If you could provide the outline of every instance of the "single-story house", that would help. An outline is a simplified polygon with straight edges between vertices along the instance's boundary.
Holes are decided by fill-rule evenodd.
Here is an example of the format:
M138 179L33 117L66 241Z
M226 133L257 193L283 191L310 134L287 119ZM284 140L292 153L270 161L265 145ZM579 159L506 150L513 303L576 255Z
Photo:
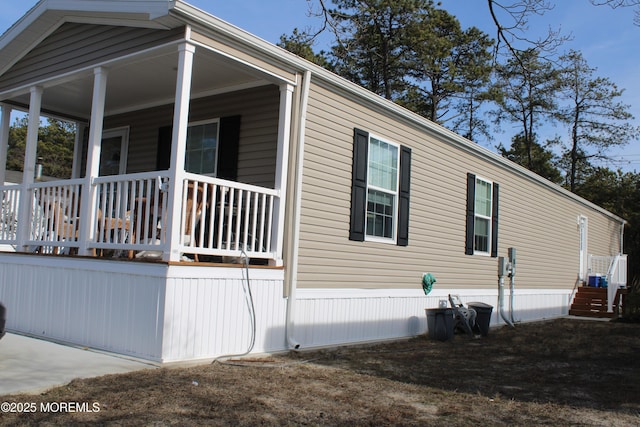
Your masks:
M623 238L624 220L476 144L393 103L180 0L42 0L0 37L0 182L4 182L11 111L23 111L29 118L22 181L1 186L0 243L14 248L0 253L0 300L7 306L7 330L161 362L208 359L230 354L270 352L417 336L427 330L426 310L453 293L464 302L479 301L494 306L492 325L566 316L574 292L595 270L589 259L603 260L607 271L624 271ZM77 124L73 174L69 179L42 182L36 178L38 118L53 117ZM516 248L517 272L499 302L498 262ZM425 272L437 279L427 296L422 285ZM501 316L502 303L509 314Z

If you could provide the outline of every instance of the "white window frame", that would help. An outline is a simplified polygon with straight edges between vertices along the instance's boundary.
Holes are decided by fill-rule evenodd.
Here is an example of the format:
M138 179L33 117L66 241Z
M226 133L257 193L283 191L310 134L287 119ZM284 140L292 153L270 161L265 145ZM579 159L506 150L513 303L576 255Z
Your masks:
M220 118L215 118L206 120L191 122L188 125L188 129L198 126L208 125L210 124L217 123L216 146L214 160L214 172L205 174L197 173L206 176L217 177L217 165L218 161L219 149L220 122ZM187 139L185 147L185 170L187 170L187 156L189 140L187 135Z
M119 157L119 163L118 167L119 171L117 175L122 175L126 173L128 151L129 139L129 134L130 130L128 125L124 127L120 127L103 130L101 138L101 145L103 140L117 137L121 138L121 141ZM99 169L103 166L99 165Z
M493 182L489 180L476 175L474 186L475 184L474 199L474 229L473 244L474 254L485 256L490 256L492 247L493 209L494 192L493 189ZM489 185L491 196L489 202L490 211L488 216L478 214L477 204L478 196L478 181L481 181ZM477 218L487 220L488 224L487 245L487 251L483 251L476 249L476 242L477 228L475 222Z
M400 181L400 163L401 145L370 133L367 142L367 182L365 210L365 241L377 242L393 244L397 244L398 210L399 189ZM371 165L370 161L371 157L371 140L374 139L391 146L395 147L397 153L396 160L396 177L395 188L392 192L388 189L369 184L371 173ZM368 234L368 227L369 217L368 213L369 199L369 190L379 191L393 196L393 205L392 210L393 216L391 230L392 228L392 234L391 238L372 235Z

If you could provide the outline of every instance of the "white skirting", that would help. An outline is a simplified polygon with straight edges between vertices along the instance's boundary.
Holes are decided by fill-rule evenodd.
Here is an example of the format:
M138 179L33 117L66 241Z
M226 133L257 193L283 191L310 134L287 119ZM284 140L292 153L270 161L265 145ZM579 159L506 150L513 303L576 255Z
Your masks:
M302 348L317 347L350 343L375 341L416 336L427 332L426 308L437 308L441 299L447 300L449 293L458 295L465 306L470 302L482 302L494 306L490 326L505 325L498 311L498 292L496 284L496 289L442 289L432 292L427 296L420 290L372 290L342 289L338 290L298 289L297 295L294 337ZM567 316L570 302L571 290L535 289L517 289L514 293L514 318L518 323ZM509 306L509 293L507 289L503 306L505 315L510 319Z
M253 331L243 268L184 266L56 257L28 256L17 254L0 254L0 299L7 308L7 330L160 362L171 362L213 358L225 355L243 353L250 348ZM505 324L498 314L497 289L440 289L425 297L422 290L297 289L291 336L303 349L352 343L387 340L418 335L427 332L426 308L435 308L449 293L458 294L464 304L477 300L494 306L491 325ZM254 354L287 350L285 335L287 301L284 296L284 270L252 268L249 272L256 321ZM516 321L530 321L565 316L568 310L572 290L517 289L514 298L514 317ZM507 290L504 308L508 316L509 298Z
M117 261L0 254L0 299L7 308L7 330L61 342L104 350L159 362L187 361L245 352L250 344L252 331L243 285L244 269L237 268L185 266ZM286 301L283 297L283 270L263 269L250 269L249 274L254 301L257 329L253 352L269 352L285 349L284 320Z

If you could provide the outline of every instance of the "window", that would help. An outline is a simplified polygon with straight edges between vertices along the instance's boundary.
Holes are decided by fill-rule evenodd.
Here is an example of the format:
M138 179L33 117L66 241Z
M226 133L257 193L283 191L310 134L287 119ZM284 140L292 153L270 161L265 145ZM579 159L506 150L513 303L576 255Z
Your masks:
M367 213L366 220L366 236L388 239L395 239L396 210L396 203L398 188L398 180L399 162L398 147L370 136L368 151Z
M129 127L109 130L104 131L102 135L100 156L99 173L100 176L106 176L122 174L126 174L127 156L128 147Z
M354 147L350 239L358 241L370 240L396 243L401 246L408 246L408 222L410 171L410 162L411 150L407 147L398 145L370 136L367 132L356 129L354 133Z
M497 256L498 208L498 193L499 185L478 177L472 174L468 174L467 181L467 211L466 254L481 254L490 255L493 257Z
M233 181L237 180L238 174L238 155L239 151L241 116L235 116L223 117L218 120L210 120L207 122L195 123L187 129L193 134L193 130L200 129L200 131L204 130L205 139L209 139L209 135L216 135L216 152L215 157L217 161L213 164L209 163L204 170L208 170L210 175L212 168L216 177ZM167 170L170 166L172 147L172 126L163 126L158 129L158 134L156 168L158 170ZM192 159L185 156L185 163L186 169L189 169L189 163ZM193 167L195 171L196 163L194 160ZM194 150L191 154L196 155ZM206 141L205 145L210 142ZM187 145L189 148L189 141Z
M194 173L212 176L216 176L217 153L218 141L218 120L212 122L193 124L188 127L187 135L185 161L185 170Z
M477 178L476 180L475 203L475 216L474 239L474 252L489 253L489 242L491 226L492 194L492 189L490 183Z

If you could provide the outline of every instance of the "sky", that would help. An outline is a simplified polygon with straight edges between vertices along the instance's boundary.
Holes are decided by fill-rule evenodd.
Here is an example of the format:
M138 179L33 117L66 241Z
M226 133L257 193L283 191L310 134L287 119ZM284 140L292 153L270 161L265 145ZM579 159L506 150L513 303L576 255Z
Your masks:
M634 12L632 8L612 9L606 6L592 6L589 0L551 0L555 5L554 9L530 19L530 33L546 32L549 27L573 38L562 46L561 51L572 49L581 51L590 66L597 68L594 76L608 78L624 91L621 101L630 106L629 110L635 117L633 124L640 127L640 56L638 47L640 43L640 27L633 24ZM269 42L277 43L283 34L291 34L294 28L302 29L319 26L322 21L309 15L310 7L317 7L317 1L311 0L186 0L191 4ZM441 7L458 18L463 28L475 26L495 38L495 28L491 21L486 0L440 0ZM640 172L640 141L634 141L628 145L611 150L609 154L616 161L597 164L615 169L620 168L625 171ZM6 30L35 4L37 0L5 1L0 19L0 34ZM494 150L496 145L501 142L506 146L510 145L511 136L518 131L506 123L500 131L495 130L493 141L480 141L481 145ZM557 135L567 138L565 129L548 125L539 133L550 138ZM332 39L327 37L314 47L316 51L327 48Z

